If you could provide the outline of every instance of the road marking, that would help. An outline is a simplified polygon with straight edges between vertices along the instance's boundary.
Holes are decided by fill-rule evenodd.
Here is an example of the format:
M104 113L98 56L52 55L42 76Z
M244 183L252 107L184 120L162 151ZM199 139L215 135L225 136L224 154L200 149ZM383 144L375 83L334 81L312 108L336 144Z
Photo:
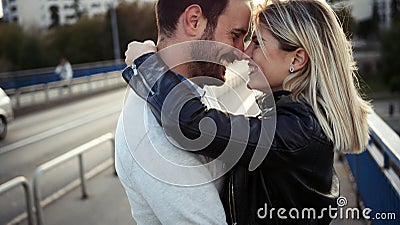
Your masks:
M121 111L121 106L116 106L118 107L113 107L111 108L107 111L101 111L97 113L84 117L78 119L60 126L51 129L43 132L21 140L0 148L0 155L14 150L36 142L40 141L44 139L61 133L74 128L78 127L82 125L99 119Z

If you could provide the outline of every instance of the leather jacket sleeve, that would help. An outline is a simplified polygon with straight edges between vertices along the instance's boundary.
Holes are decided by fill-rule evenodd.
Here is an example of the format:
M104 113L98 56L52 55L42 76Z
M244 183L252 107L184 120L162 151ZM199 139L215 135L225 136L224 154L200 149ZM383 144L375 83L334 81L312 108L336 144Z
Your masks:
M147 60L141 64L137 65L140 76L131 76L130 85L136 93L147 101L154 115L167 134L182 147L182 149L214 158L218 158L227 163L235 163L240 159L238 163L242 165L248 166L252 160L256 167L263 162L270 148L276 150L287 144L284 137L288 131L284 131L278 128L275 135L276 116L272 115L266 116L261 119L257 117L246 117L242 115L234 115L213 109L208 109L201 101L199 97L194 94L192 89L178 78L172 71L168 70L161 76L157 72L161 71L159 59L147 56ZM154 81L155 76L161 77L156 82L152 82L152 94L147 91L143 92L146 80L150 80ZM278 154L271 163L277 163L286 161L284 155ZM124 78L129 77L132 70L129 68L124 71ZM290 123L295 121L290 121L290 114L288 120L283 121L287 124L286 128L291 128ZM294 130L293 134L295 135L302 135L302 131L298 134ZM141 56L138 60L144 61Z
M268 201L268 206L280 208L324 208L336 204L336 199L339 194L338 181L333 168L333 147L322 131L311 107L306 104L291 101L291 96L279 97L274 96L276 107L275 114L268 114L261 117L246 117L242 115L233 115L213 109L208 109L185 81L160 63L160 59L147 55L147 59L143 56L135 61L135 67L124 69L123 76L137 94L147 101L152 112L167 134L185 150L220 159L227 163L235 163L239 158L238 165L231 172L224 193L228 195L222 197L232 223L243 224L273 224L273 220L257 222L259 218L255 217L257 210ZM303 224L330 224L330 217L316 220L304 221ZM243 166L255 169L260 162L262 168L249 173ZM289 221L284 224L292 224L299 221Z

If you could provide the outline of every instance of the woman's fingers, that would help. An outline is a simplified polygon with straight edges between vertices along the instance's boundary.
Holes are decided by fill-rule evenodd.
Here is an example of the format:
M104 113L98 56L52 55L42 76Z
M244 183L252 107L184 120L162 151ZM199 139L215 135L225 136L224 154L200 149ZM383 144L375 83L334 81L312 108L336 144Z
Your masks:
M151 46L155 48L155 43L151 40L147 40L143 42L145 43L144 44Z
M157 50L154 42L150 40L146 40L146 41L142 43L143 42L132 41L132 42L128 44L128 47L125 53L125 62L128 66L132 65L134 60L140 56L147 53L154 52Z

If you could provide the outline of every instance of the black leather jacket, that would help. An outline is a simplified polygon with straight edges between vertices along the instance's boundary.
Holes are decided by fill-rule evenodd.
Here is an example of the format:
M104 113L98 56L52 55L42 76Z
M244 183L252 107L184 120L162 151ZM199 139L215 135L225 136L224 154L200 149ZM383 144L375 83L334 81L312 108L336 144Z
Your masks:
M326 137L311 107L302 103L291 101L290 92L280 92L274 93L276 108L276 128L272 141L263 139L263 135L268 136L270 127L265 128L262 123L268 121L269 116L257 117L234 116L214 109L209 109L201 103L200 98L193 94L193 90L182 84L182 79L163 65L157 57L152 57L143 63L150 55L146 54L135 61L136 66L140 66L137 75L133 75L134 71L130 68L125 69L123 76L137 94L147 100L154 115L164 128L167 134L171 136L184 148L190 148L189 144L179 140L177 129L181 130L184 136L192 140L198 138L202 135L212 137L209 145L196 152L211 157L216 158L228 148L239 151L244 150L237 165L229 173L222 198L227 214L228 223L233 224L329 224L331 220L328 207L336 208L336 200L339 194L339 183L333 167L334 152L332 143ZM258 168L250 173L247 169L255 150L260 149L267 152L269 147L269 152ZM233 124L240 124L244 130L249 130L247 143L231 137L231 131ZM210 118L215 122L214 132L199 128L200 121L206 117ZM289 219L296 216L297 211L300 218L303 212L308 219ZM168 110L161 115L163 108ZM280 208L285 209L278 214ZM262 144L269 141L271 144ZM271 213L272 208L276 209Z

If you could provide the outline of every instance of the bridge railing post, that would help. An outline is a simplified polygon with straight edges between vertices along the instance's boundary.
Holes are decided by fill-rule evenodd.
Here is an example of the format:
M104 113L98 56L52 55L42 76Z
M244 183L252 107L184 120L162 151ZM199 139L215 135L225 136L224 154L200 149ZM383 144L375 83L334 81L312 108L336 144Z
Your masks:
M31 186L27 179L23 176L19 176L12 179L0 185L0 194L4 193L17 187L21 185L23 186L24 192L25 194L26 208L28 219L28 224L30 225L34 225L33 211L32 198L32 193Z
M73 158L78 157L79 163L79 175L81 183L82 195L83 200L88 197L86 186L86 180L84 171L84 163L82 155L86 152L103 143L109 141L114 142L114 134L108 133L104 135L78 147L70 151L43 164L36 168L33 178L34 201L35 201L37 225L43 225L44 223L42 202L42 198L41 196L39 179L42 174L66 162Z

